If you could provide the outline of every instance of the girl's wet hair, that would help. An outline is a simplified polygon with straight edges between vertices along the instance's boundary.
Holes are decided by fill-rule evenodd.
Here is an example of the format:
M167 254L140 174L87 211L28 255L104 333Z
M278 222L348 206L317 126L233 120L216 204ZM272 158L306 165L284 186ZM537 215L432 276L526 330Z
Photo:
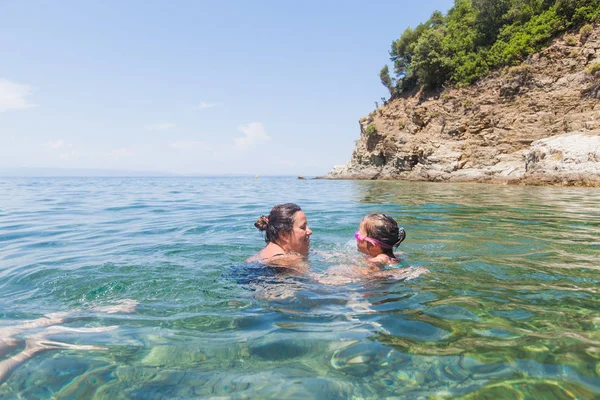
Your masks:
M367 236L382 242L390 246L390 249L383 249L387 253L391 253L393 248L397 247L406 238L406 234L403 228L399 228L397 222L391 217L382 213L373 213L364 217L361 223L364 227Z
M261 231L265 231L265 243L274 242L278 239L281 232L288 232L292 230L294 222L293 217L296 212L301 211L301 208L297 205L293 203L287 203L274 206L271 211L268 217L263 215L255 222L254 226Z

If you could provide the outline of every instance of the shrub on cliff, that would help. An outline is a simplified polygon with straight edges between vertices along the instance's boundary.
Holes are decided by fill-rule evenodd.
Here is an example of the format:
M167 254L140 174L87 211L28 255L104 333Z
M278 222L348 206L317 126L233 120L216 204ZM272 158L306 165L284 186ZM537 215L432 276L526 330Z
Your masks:
M586 73L590 74L591 75L595 75L599 73L600 73L600 62L595 62L597 63L592 64L586 69Z
M593 28L590 24L586 24L580 28L579 35L580 33L580 40L583 42L585 42L591 34L593 32Z
M550 9L538 15L533 16L530 20L523 24L516 22L503 28L497 40L490 49L488 56L488 64L492 67L498 67L506 65L512 65L521 62L529 55L542 49L552 36L558 32L563 30L564 26L561 20L554 10Z
M572 35L568 35L564 37L565 43L569 46L576 46L578 43L578 39L576 36Z
M600 2L597 0L558 0L556 3L557 14L561 16L568 27L577 26L591 21L595 22L599 22L598 20L600 16Z
M375 125L376 124L370 123L365 130L365 135L371 135L377 133L377 129Z

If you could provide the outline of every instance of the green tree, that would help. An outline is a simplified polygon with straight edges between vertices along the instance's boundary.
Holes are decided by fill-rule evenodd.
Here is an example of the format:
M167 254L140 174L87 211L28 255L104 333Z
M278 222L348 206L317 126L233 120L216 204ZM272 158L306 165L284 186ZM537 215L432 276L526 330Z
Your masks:
M600 22L600 0L455 0L454 5L445 16L436 10L426 22L418 25L415 29L407 28L398 39L392 43L390 54L396 76L396 85L386 66L380 72L380 80L392 94L409 89L418 84L430 87L438 87L449 81L459 85L470 84L494 68L517 64L534 52L538 51L548 44L553 37L569 28L577 27L589 22Z
M404 77L410 73L410 67L416 44L420 36L428 27L424 24L420 24L415 30L409 27L403 32L400 38L392 43L392 49L390 52L390 59L394 62L395 72L399 77Z
M567 26L577 26L589 21L597 21L600 14L600 2L597 0L556 0L556 13L563 18Z
M523 24L530 20L534 16L540 14L555 4L555 0L510 0L511 6L507 13L504 21L506 25L517 23Z
M390 54L390 58L394 65L394 72L401 78L411 78L411 72L410 68L417 44L420 37L427 31L431 29L436 29L442 27L445 23L445 19L442 13L438 11L434 11L428 21L419 25L414 29L407 27L400 37L400 38L392 43Z
M387 64L383 66L380 72L380 79L382 84L387 88L390 93L391 96L395 95L394 94L394 83L392 78L390 77L388 65Z
M480 77L486 75L490 70L487 60L487 55L484 51L477 53L469 53L464 55L460 60L460 64L456 65L452 74L453 81L459 86L469 85L474 82Z
M450 76L450 71L451 60L444 53L442 44L444 36L443 32L438 29L429 29L421 35L415 47L415 53L412 60L412 66L414 73L418 78L419 82L429 87L434 87L442 85Z
M478 77L488 72L487 64L484 56L478 50L478 45L480 33L477 29L477 12L469 0L456 0L455 5L449 12L446 19L447 23L444 32L444 37L442 41L443 53L449 62L448 66L451 80L455 83L462 85L470 84Z
M445 22L445 18L441 12L436 10L432 14L430 18L427 23L429 27L434 29L443 26Z
M511 0L472 0L472 6L476 13L476 24L475 24L477 32L480 33L480 45L489 45L493 44L500 30L505 23L511 4Z

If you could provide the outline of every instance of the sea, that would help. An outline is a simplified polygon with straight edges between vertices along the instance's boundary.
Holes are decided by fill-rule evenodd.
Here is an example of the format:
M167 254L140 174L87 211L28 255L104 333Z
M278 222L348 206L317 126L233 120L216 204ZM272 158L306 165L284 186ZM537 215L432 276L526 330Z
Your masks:
M551 399L600 398L600 189L420 182L299 180L295 177L216 176L212 177L0 178L0 399L377 399L382 398ZM378 211L393 216L408 234L400 248L404 275L331 284L318 279L332 267L361 265L353 235L363 215ZM264 237L252 224L276 204L295 202L305 211L312 233L308 275L281 275L262 265L244 262L265 245Z

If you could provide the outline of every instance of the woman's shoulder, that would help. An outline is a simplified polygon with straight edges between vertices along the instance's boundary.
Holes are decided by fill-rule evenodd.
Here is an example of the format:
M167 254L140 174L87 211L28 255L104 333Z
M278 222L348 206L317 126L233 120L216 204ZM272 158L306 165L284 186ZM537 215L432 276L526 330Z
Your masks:
M290 270L301 273L304 273L308 271L308 264L305 257L299 253L293 252L289 252L284 254L278 254L268 259L267 263L271 266L277 268L282 268Z
M263 263L266 261L268 261L277 257L285 255L283 253L277 254L270 256L264 256L260 253L258 253L250 257L245 260L248 263L255 263L253 262Z
M271 243L270 243L259 252L245 261L250 262L262 262L278 256L284 255L283 250L279 246L275 246Z
M289 252L287 253L279 253L268 256L265 257L263 254L259 253L254 256L247 259L246 262L255 262L284 271L298 273L304 273L308 271L308 265L304 256L295 252Z

